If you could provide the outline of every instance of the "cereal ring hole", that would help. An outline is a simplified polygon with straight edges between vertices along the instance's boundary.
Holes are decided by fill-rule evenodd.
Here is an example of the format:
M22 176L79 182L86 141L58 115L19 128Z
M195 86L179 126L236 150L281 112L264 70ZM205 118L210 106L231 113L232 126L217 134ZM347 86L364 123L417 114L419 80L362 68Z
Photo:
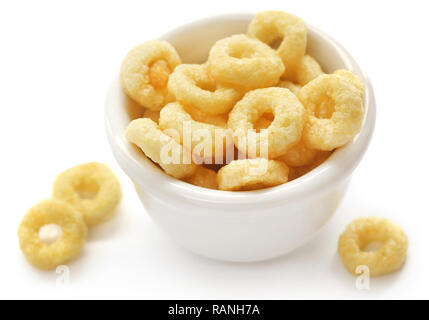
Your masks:
M247 43L235 43L231 44L229 55L230 57L239 59L252 58L256 56L257 54L254 47Z
M375 240L377 241L372 241L368 243L362 247L361 246L361 251L366 252L375 252L381 249L384 245L385 244L381 241L379 241Z
M265 112L254 122L254 126L257 133L258 133L263 129L267 129L271 124L274 119L274 117L273 113L269 112Z
M150 64L149 67L149 74L150 84L157 89L162 89L166 87L168 82L168 81L171 71L168 64L165 60L157 60Z
M327 96L321 102L316 108L315 112L315 116L320 119L330 119L335 111L335 103L333 99Z
M281 36L279 36L274 39L274 40L269 43L269 45L272 49L277 50L280 46L283 41L284 38Z
M207 81L196 81L196 83L195 83L200 89L211 92L215 92L217 89L216 83L215 82Z
M46 244L50 245L56 242L61 236L63 232L62 229L59 225L55 224L48 224L41 227L38 234L41 241L42 242Z
M82 179L75 187L75 191L81 199L88 199L88 200L96 198L97 195L99 191L100 187L98 183L95 179Z

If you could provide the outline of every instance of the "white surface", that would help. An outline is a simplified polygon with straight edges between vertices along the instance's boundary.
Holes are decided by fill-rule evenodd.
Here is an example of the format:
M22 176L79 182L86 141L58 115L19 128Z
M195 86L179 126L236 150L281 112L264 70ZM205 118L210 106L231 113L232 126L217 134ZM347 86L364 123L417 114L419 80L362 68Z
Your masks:
M212 7L203 2L167 4L159 0L148 5L143 2L76 1L72 3L16 1L0 3L0 31L1 37L0 64L2 161L0 183L2 198L0 298L352 298L428 298L429 220L427 198L428 158L426 126L429 110L427 95L428 47L424 39L429 26L424 1L359 1L354 4L342 1L305 1L285 3L280 1L246 2L246 7L230 1L217 1ZM104 99L113 71L117 69L125 53L137 43L155 37L176 26L209 15L230 12L253 11L276 8L297 14L334 37L346 47L373 79L378 106L378 119L374 139L366 156L356 171L346 198L333 219L319 237L303 248L283 258L256 264L231 264L215 262L184 252L169 241L145 214L131 183L118 167L108 147L103 125L103 109ZM70 286L57 288L55 272L41 272L29 267L19 250L16 232L21 217L32 204L49 195L52 182L56 174L75 164L94 160L102 161L110 165L121 178L124 194L117 218L91 231L84 255L71 265ZM372 214L386 217L400 224L409 236L410 243L408 259L402 271L392 275L372 280L369 292L355 289L355 278L347 274L336 253L336 240L346 225L354 218Z
M316 169L303 177L274 188L249 192L234 193L196 187L166 175L127 140L124 134L133 116L129 110L142 109L126 96L117 80L113 82L106 99L106 129L110 146L119 164L126 174L132 179L147 212L162 229L178 244L192 252L218 260L233 262L254 262L276 258L304 245L314 238L329 221L345 194L352 173L361 160L370 142L374 129L376 110L372 86L360 69L356 61L337 43L327 35L312 26L308 26L308 45L312 54L329 73L346 68L358 75L367 84L364 100L365 117L360 134L350 143L334 153L331 157ZM174 45L185 63L198 63L206 60L211 46L218 40L234 34L245 32L254 15L238 15L222 15L188 24L161 37ZM190 50L199 46L204 50Z

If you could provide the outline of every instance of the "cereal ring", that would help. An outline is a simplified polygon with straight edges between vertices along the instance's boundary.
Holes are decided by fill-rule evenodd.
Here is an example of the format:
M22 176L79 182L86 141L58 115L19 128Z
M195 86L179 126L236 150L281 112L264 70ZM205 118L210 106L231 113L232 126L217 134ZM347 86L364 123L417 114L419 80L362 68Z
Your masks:
M121 196L121 189L119 181L115 175L107 165L100 163L93 162L76 166L65 171L58 175L53 185L53 197L64 201L74 206L77 210L83 214L86 224L90 227L105 221L112 217L115 208L119 203Z
M55 199L48 199L40 202L31 208L21 221L18 231L18 235L21 249L30 264L42 270L49 270L66 263L75 258L80 254L86 241L87 232L87 228L82 214L70 205L62 201ZM39 230L43 227L51 224L59 226L62 230L61 235L55 242L48 244L42 241L39 236Z
M209 70L216 81L231 86L247 89L252 89L264 87L269 87L275 85L284 71L284 66L280 58L276 55L275 51L265 44L255 39L250 38L245 35L233 35L233 36L220 40L215 43L210 51L208 60Z
M120 75L120 80L123 88L127 95L141 105L152 110L160 110L163 105L167 102L168 97L167 83L171 72L181 63L181 59L172 45L165 41L152 40L144 43L136 47L130 51L122 63Z
M188 107L182 105L182 106L191 116L194 120L214 125L219 127L226 128L228 119L228 114L216 115L209 115L197 109L192 108Z
M217 173L213 170L206 168L202 166L197 166L197 167L194 174L190 177L184 180L184 181L194 185L199 186L205 188L214 189L218 189L217 178Z
M248 92L243 99L238 102L229 114L228 127L236 131L235 144L238 149L245 154L249 154L249 144L243 147L239 142L239 135L247 135L248 139L256 139L257 154L260 154L260 133L256 133L253 138L250 130L254 129L254 123L264 114L274 114L274 119L267 129L268 137L268 154L269 158L276 158L286 153L286 151L300 140L304 124L304 108L296 96L288 89L273 87L271 88L259 89Z
M274 45L280 42L280 44L277 49L277 53L284 63L285 69L284 77L291 76L299 64L306 51L307 39L307 30L303 20L291 14L279 11L265 11L257 13L248 28L248 35L252 37L256 38L269 45Z
M129 125L126 131L126 136L129 141L137 145L145 154L149 158L156 163L169 175L178 179L186 178L192 175L196 169L196 165L192 163L190 153L184 148L174 139L161 131L158 125L153 121L147 118L133 120ZM171 159L169 154L170 150L172 154Z
M321 67L317 61L312 57L308 55L305 55L298 64L291 77L295 82L302 86L306 84L324 73Z
M298 96L299 92L302 87L302 86L297 84L290 81L285 80L281 80L277 85L277 87L285 88L288 89L297 96Z
M160 128L164 130L169 129L174 129L180 137L180 143L184 144L185 125L189 125L188 129L190 134L189 144L193 154L197 155L201 159L207 159L203 161L210 164L212 159L218 154L223 153L229 141L232 144L233 139L230 131L224 128L216 126L206 123L193 120L190 114L186 112L186 111L181 104L177 102L167 104L161 111L159 123ZM216 136L221 137L228 137L226 138L222 138L220 141L216 141Z
M356 268L360 266L367 266L370 271L370 276L378 276L391 273L401 268L405 261L408 244L408 240L401 228L388 220L375 217L359 218L351 223L340 237L338 243L338 252L345 266L350 273L356 274ZM368 245L378 243L382 245L377 251L365 251Z
M152 120L157 123L159 122L160 112L161 111L156 111L148 109L146 109L143 115L143 118L148 118Z
M241 93L235 89L222 86L216 83L212 76L208 73L208 69L206 65L188 64L184 64L177 67L172 74L168 83L168 88L180 103L203 112L210 115L214 115L223 114L229 112L237 101L242 97Z
M293 167L304 166L310 164L316 157L319 152L323 152L310 148L308 148L302 140L300 142L288 150L284 155L279 157L278 160L284 161L288 166L295 166Z
M335 71L334 74L341 76L347 79L359 92L362 98L364 96L365 88L365 86L360 78L348 70L344 69L342 69Z
M299 98L309 114L307 123L304 129L303 137L304 141L308 147L319 150L329 151L342 146L351 141L356 134L360 131L364 113L362 99L358 92L344 77L337 75L322 75L310 82L301 89L299 94Z
M256 159L252 159L234 160L219 170L217 176L218 185L220 190L233 191L237 191L254 190L279 185L288 182L289 167L281 161L269 160L261 158Z

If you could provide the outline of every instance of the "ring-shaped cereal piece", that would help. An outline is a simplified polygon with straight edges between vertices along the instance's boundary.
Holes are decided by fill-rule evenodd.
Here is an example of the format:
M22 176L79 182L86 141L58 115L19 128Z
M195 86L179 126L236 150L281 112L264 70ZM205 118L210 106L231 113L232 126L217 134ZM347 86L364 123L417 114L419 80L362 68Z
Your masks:
M243 154L249 154L249 143L247 143L244 149L240 142L240 135L247 135L249 142L251 138L256 140L256 156L260 154L262 144L261 133L251 134L255 124L259 118L265 114L271 114L275 117L267 129L268 156L271 160L284 154L294 145L300 141L304 124L304 107L295 95L289 89L274 87L270 88L259 89L248 92L243 99L238 102L229 114L228 127L234 130L235 134L235 145Z
M178 179L182 179L191 176L194 172L197 166L192 162L191 155L178 141L180 137L175 137L175 139L164 133L156 123L150 119L146 118L140 118L132 121L128 126L126 132L126 137L130 142L135 144L143 151L146 156L156 163L169 175Z
M255 190L279 185L288 182L289 168L284 162L273 160L269 160L261 158L257 158L255 159L251 159L235 160L220 169L217 174L218 185L220 190L231 191L238 191Z
M222 39L216 42L211 49L208 60L209 71L215 80L222 84L248 90L258 88L274 86L279 80L284 71L284 66L282 60L277 56L276 52L267 45L260 41L249 37L245 35L235 35Z
M297 66L293 73L292 77L293 81L302 86L313 80L324 73L320 65L314 58L309 55L305 55L300 61Z
M375 217L368 218L359 218L351 223L340 237L338 243L338 252L345 266L350 273L356 274L358 266L365 266L369 268L370 276L378 276L391 273L401 268L405 261L408 245L408 238L400 227L386 219ZM377 243L382 245L377 251L365 251L365 248L372 243Z
M170 101L167 86L168 80L171 72L181 63L181 59L172 45L165 41L150 40L132 49L125 58L121 66L120 79L123 88L127 95L141 105L152 110L160 110L166 103Z
M360 94L350 82L343 77L338 75L322 75L310 82L301 89L298 96L308 113L308 119L303 134L303 139L307 146L316 150L329 151L344 145L353 139L355 135L359 133L362 124L364 113L362 98Z
M94 162L74 166L73 167L59 174L54 181L52 193L53 197L64 201L70 204L83 214L86 224L90 227L106 221L112 217L115 209L121 198L121 187L118 179L111 169L105 164Z
M31 265L43 270L49 270L66 263L77 257L81 252L85 243L87 234L87 228L83 216L77 209L62 201L55 199L48 199L40 202L32 207L23 218L18 229L18 235L21 249ZM52 224L61 227L62 233L60 237L54 242L50 244L44 243L39 236L39 231L42 227Z
M301 141L295 145L287 151L284 155L279 157L278 159L283 161L289 166L297 167L311 164L316 157L318 153L323 152L307 147L303 141Z
M231 132L226 128L217 126L207 123L194 120L191 115L187 112L181 104L177 102L167 104L161 111L160 114L159 125L162 130L171 129L175 131L180 137L180 143L191 149L193 154L206 163L213 163L212 159L214 159L216 155L224 155L229 143L232 148L233 140ZM184 138L186 132L189 132L190 137L189 146L185 143Z
M209 73L206 65L188 64L182 64L176 68L170 77L168 84L168 88L175 97L177 101L188 107L193 108L210 115L215 115L224 114L230 111L235 104L243 95L238 90L220 85L219 85Z
M256 15L249 25L248 30L248 35L252 37L256 38L269 45L273 45L281 40L280 44L277 49L277 53L284 63L285 68L284 77L289 77L295 71L306 51L307 41L307 29L303 20L291 14L279 11L264 11L256 14Z

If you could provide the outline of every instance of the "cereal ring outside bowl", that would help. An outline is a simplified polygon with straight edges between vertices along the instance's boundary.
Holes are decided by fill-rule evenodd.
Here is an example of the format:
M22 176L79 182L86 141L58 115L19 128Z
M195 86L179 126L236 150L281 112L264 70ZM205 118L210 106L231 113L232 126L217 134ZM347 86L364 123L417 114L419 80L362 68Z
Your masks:
M67 203L56 199L48 199L40 202L33 206L22 219L18 231L18 235L21 249L30 264L40 269L45 270L53 269L74 259L80 254L86 241L87 229L83 216L78 210ZM61 236L54 242L50 244L45 243L40 239L39 234L40 229L45 226L52 224L56 225L61 228L62 232Z
M284 71L284 67L283 63L274 50L259 40L253 39L244 34L236 35L220 40L215 43L210 51L208 61L209 71L216 80L226 85L235 86L239 88L251 89L274 86L279 80Z
M53 185L53 189L52 193L53 197L64 201L75 207L78 211L82 213L86 223L90 227L106 221L112 217L115 209L119 202L121 197L121 189L120 184L116 176L110 168L104 164L95 162L91 162L73 167L63 172L57 176Z
M373 217L361 218L357 219L351 223L340 237L338 243L338 252L345 266L350 273L356 274L358 266L365 266L369 268L370 276L379 276L393 272L401 268L405 261L408 245L408 241L407 237L400 227L386 219ZM377 243L382 244L380 248L374 251L365 251L365 248L372 243Z

